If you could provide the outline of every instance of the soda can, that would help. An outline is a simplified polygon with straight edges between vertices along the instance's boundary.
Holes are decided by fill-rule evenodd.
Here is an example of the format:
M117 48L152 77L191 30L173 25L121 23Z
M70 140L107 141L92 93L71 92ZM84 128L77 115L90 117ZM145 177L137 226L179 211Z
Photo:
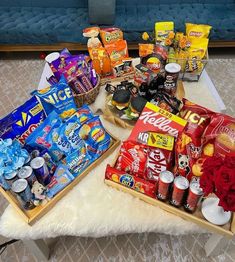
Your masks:
M12 186L13 182L17 180L18 178L17 176L18 172L14 170L12 172L4 174L4 176L6 180L10 187Z
M11 186L10 186L5 178L6 177L2 174L0 174L0 186L5 190L10 190Z
M174 179L174 175L169 171L162 171L159 175L158 187L157 198L164 201L168 199L169 192L169 188Z
M19 178L26 179L28 182L31 188L36 180L37 182L37 179L34 173L33 174L33 169L29 166L25 166L23 167L19 170L17 175L18 175Z
M182 176L179 176L174 179L174 183L173 190L170 202L170 204L176 207L180 207L182 204L185 193L189 186L189 182L188 179Z
M185 205L184 206L185 210L191 213L193 213L195 211L198 204L203 194L203 190L200 187L199 181L193 181L190 183L189 190Z
M34 171L35 174L38 181L45 186L49 184L51 180L51 176L50 176L48 168L43 157L37 157L32 160L31 159L30 165Z
M28 209L32 209L35 207L32 201L33 201L33 195L31 191L28 183L26 179L19 179L14 182L13 183L11 189L18 197L19 200L24 208L25 209L30 210Z
M39 156L40 155L40 151L38 150L33 150L30 154L31 159L33 159Z

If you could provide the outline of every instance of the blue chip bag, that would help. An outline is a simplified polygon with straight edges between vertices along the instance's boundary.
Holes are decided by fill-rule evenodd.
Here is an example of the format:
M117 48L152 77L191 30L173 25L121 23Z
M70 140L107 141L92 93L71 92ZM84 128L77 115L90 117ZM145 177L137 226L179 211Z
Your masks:
M67 165L70 171L75 177L79 175L92 161L92 157L90 155L87 151L86 146L83 140L81 140L79 141L78 150L74 151L64 159L63 158L62 162Z
M27 137L45 120L46 116L45 112L42 105L34 95L33 97L28 100L22 105L9 114L7 116L0 120L0 137L4 139L9 138L13 139L17 139L21 144L24 144Z
M55 110L60 116L62 119L66 119L73 115L76 111L77 110L73 97L72 92L64 76L62 74L60 81L56 84L50 87L45 89L39 90L34 94L47 103L52 104Z
M109 147L111 143L111 136L107 133L102 124L98 116L95 117L89 120L84 124L81 127L79 131L79 135L85 142L87 146L87 148L89 152L95 159L97 158L105 152Z
M51 199L52 198L74 180L74 176L69 172L68 167L62 164L60 164L57 168L53 177L52 178L51 182L47 186L47 197Z
M71 146L64 133L65 124L62 121L59 126L54 126L53 130L49 133L46 139L48 141L52 144L52 148L49 150L57 150L61 151L65 155L69 154L71 151Z
M89 105L84 104L83 106L78 109L74 116L75 117L76 117L78 122L81 124L82 124L89 120L93 118L94 116L89 107L87 106Z
M63 152L53 146L53 141L49 139L49 135L55 128L60 126L62 122L61 118L58 115L55 111L52 111L41 125L36 129L34 131L26 140L26 144L31 147L34 148L39 148L37 147L44 149L44 148L48 149L49 152L55 161L59 161L64 155Z

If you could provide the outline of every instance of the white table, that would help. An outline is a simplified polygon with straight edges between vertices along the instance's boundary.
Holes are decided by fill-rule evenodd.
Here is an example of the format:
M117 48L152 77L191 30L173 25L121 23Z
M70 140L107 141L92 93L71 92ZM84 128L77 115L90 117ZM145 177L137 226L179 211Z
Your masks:
M109 235L113 235L136 232L156 232L170 234L188 234L206 232L194 224L166 212L158 208L147 204L142 201L122 192L116 190L107 186L103 183L104 175L104 171L107 163L111 163L117 152L113 152L99 167L96 168L62 199L57 204L53 209L35 224L31 227L26 224L10 205L8 206L1 218L0 223L0 234L11 238L22 239L24 242L38 258L46 260L49 255L49 251L48 247L42 239L64 235L99 237ZM215 87L205 71L198 83L184 83L187 98L206 106L216 111L225 111L225 106L218 94ZM205 247L208 255L219 251L226 243L225 239L217 235L213 235L207 243ZM104 125L109 131L124 141L129 135L130 130L125 130L103 120ZM96 101L91 107L94 112L98 109L104 108L105 90L101 88L100 93ZM50 71L47 65L44 69L39 85L39 89L47 86L45 78L50 76Z

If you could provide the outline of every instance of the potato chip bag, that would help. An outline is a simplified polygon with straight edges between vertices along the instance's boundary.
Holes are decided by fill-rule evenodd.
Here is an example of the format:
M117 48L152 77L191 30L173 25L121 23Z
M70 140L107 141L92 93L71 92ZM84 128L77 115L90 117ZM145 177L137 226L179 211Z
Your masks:
M196 24L186 23L186 35L191 38L208 38L210 31L212 27L209 25L200 24Z
M119 40L111 44L106 45L105 48L108 53L112 63L113 62L114 62L122 60L123 58L127 58L128 57L128 53L127 42L124 40Z
M144 57L148 55L153 53L154 51L154 44L146 44L140 43L139 46L139 55L140 57Z
M63 119L69 118L71 116L75 113L77 109L73 98L72 92L63 74L59 82L59 83L56 84L50 87L45 89L39 90L34 94L47 103L52 104L55 110L60 116Z
M156 41L159 42L164 42L165 40L168 36L169 32L174 31L174 22L156 22L155 25L155 29Z
M205 57L207 51L209 39L205 38L192 38L190 39L191 43L190 47L188 51L188 63L186 66L186 71L190 72L197 71L201 71L203 68L203 64L201 60Z
M109 44L114 43L119 40L123 40L123 32L118 28L102 28L104 29L100 29L100 33L101 39L103 44L105 45Z

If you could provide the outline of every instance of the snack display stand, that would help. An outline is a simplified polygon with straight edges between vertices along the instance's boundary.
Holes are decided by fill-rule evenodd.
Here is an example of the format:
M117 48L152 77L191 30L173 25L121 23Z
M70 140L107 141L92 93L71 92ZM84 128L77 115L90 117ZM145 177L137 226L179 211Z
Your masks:
M48 202L44 205L37 206L37 207L32 210L26 210L22 208L20 204L17 200L14 195L8 191L5 191L1 186L0 188L0 192L6 199L11 204L24 220L24 221L30 225L32 225L39 219L43 216L56 205L57 202L63 197L76 185L92 170L117 148L121 141L111 135L112 139L112 143L107 151L101 156L87 167L85 171L84 171L79 175L68 185L54 197Z

